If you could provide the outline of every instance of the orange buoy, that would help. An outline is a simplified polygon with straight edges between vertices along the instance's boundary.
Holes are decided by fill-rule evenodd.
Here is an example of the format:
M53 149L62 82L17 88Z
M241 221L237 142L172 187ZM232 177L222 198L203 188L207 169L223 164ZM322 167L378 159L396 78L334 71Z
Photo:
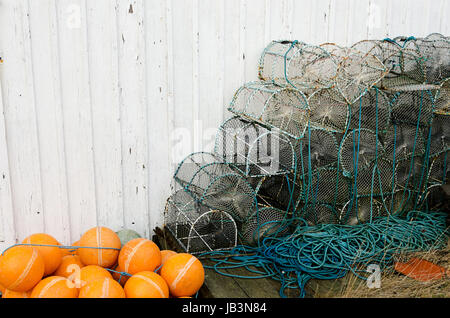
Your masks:
M110 272L104 268L97 265L90 265L83 267L80 272L80 278L79 276L80 284L80 288L81 288L91 282L99 279L110 278L112 279L112 276Z
M25 244L50 245L54 246L33 246L41 255L43 257L45 265L44 276L50 275L57 269L61 262L63 254L60 248L58 247L59 243L55 238L50 235L43 233L37 233L29 236L21 242Z
M84 247L94 247L92 248L78 248L78 254L83 264L88 265L96 265L109 268L116 262L121 246L120 240L117 234L109 228L103 227L95 227L85 232L79 241L79 246Z
M119 255L119 259L118 263L120 268L124 271L132 275L144 271L154 271L161 263L161 253L159 248L153 241L143 238L138 238L131 240L126 244L122 248Z
M81 270L84 266L84 265L81 261L79 256L75 255L66 255L68 256L64 256L60 265L53 275L55 276L59 276L67 278L75 273L75 274Z
M17 292L6 289L2 293L2 298L29 298L31 293L32 292Z
M144 271L136 274L129 278L124 287L124 290L127 298L169 298L169 289L167 284L165 280L159 275L154 272L148 271Z
M30 296L32 298L78 298L78 290L71 281L64 277L56 276L50 276L40 281L33 289Z
M177 252L170 250L161 250L161 263L160 267L158 271L158 274L160 274L161 270L162 267L169 258L175 255L177 255Z
M125 298L125 293L122 287L118 282L111 278L102 278L104 279L99 279L92 281L84 286L80 289L79 298Z
M204 268L200 261L192 255L187 253L180 253L169 258L165 263L161 269L161 276L168 284L171 295L178 297L185 296L192 296L198 291L203 284L204 280Z
M7 289L18 292L25 292L33 288L42 278L44 274L45 266L44 260L38 250L30 246L14 246L6 251L0 259L0 283Z

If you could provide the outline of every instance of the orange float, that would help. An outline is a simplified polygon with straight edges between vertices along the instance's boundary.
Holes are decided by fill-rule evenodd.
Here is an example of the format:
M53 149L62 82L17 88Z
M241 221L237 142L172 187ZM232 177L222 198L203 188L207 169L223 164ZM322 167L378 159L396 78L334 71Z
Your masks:
M167 260L168 259L173 256L177 254L177 252L170 250L161 250L161 263L160 267L158 271L158 274L160 274L162 266L164 265Z
M78 298L78 290L71 281L64 277L56 276L50 276L40 281L33 289L31 293L30 298Z
M168 284L171 295L178 297L185 296L192 296L198 291L203 284L204 280L204 268L200 261L193 255L186 253L180 253L169 258L161 268L161 276Z
M29 246L15 246L5 251L0 260L0 283L7 289L18 292L25 292L33 288L42 278L44 274L45 266L44 260L38 250Z
M33 246L41 255L43 257L45 265L44 276L50 275L57 269L61 262L63 254L60 248L56 246L60 244L55 238L50 235L43 233L37 233L29 236L21 242L25 244L50 245L54 246Z
M110 272L104 268L97 265L90 265L83 267L80 271L80 277L79 275L80 288L81 288L93 281L100 279L108 278L112 278L112 276Z
M30 292L17 292L6 289L2 293L2 298L29 298L30 296Z
M102 279L98 279L91 282L87 284L80 289L79 298L125 298L125 293L122 287L118 282L111 278L104 278Z
M84 248L78 248L78 254L83 264L88 265L96 265L108 268L115 264L121 247L121 243L117 234L109 228L103 227L96 227L85 232L79 241L79 246ZM94 247L92 248L85 248L87 247Z
M169 298L169 289L167 284L165 280L159 275L154 272L147 271L143 271L136 274L129 278L124 287L124 290L127 298Z
M144 271L154 271L161 263L161 253L159 248L153 241L143 238L138 238L131 240L126 244L125 244L120 251L118 263L120 268L124 271L132 275Z
M81 261L79 256L75 255L66 255L68 256L64 256L60 265L56 271L54 272L54 276L59 276L63 277L68 278L72 275L77 275L84 266L84 265Z

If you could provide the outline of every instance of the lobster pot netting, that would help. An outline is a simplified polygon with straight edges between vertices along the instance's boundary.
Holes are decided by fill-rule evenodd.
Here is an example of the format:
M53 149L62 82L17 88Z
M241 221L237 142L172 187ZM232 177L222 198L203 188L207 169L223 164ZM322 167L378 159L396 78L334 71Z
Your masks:
M298 158L297 165L297 172L301 174L321 168L332 166L336 163L338 156L338 145L334 134L324 130L314 128L310 128L302 139L297 140L294 147L296 156Z
M336 210L336 206L331 205L323 203L309 203L305 205L301 205L299 215L306 221L308 225L312 226L320 224L338 224L340 223L338 211Z
M391 108L391 122L398 124L417 125L424 127L429 127L431 124L434 106L434 93L430 90L417 90L413 91L402 91L397 93L393 96Z
M387 69L376 56L350 48L345 48L329 43L318 46L308 45L304 43L295 41L272 41L264 50L261 56L259 68L259 78L265 81L271 81L281 86L289 86L303 91L307 95L319 89L326 88L334 88L342 100L352 103L360 97L365 91L373 86L387 73Z
M414 155L421 155L425 153L426 141L423 135L423 131L417 127L412 125L402 125L393 124L389 128L384 139L385 158L395 162L407 160Z
M205 206L200 204L181 188L173 194L167 201L165 212L165 221L166 227L173 235L184 250L188 253L192 254L216 250L221 250L233 248L237 245L237 227L235 221L228 213L217 210L211 210Z
M251 177L270 175L284 174L293 170L295 166L294 150L290 140L287 136L278 133L275 129L271 130L257 124L242 120L240 117L235 116L224 122L220 127L216 136L215 148L214 152L223 161L237 166L240 170L244 171L246 176Z
M438 84L443 80L450 76L450 43L447 37L437 34L431 34L425 38L399 37L393 39L375 40L366 40L355 43L351 48L376 56L383 64L389 72L383 77L377 85L381 88L388 90L412 90L423 84Z
M383 153L384 149L376 133L369 129L361 128L359 129L353 129L343 138L339 154L339 159L345 174L348 176L356 174L356 171L368 169L375 160Z
M389 96L382 91L376 88L372 88L366 92L363 96L349 106L350 110L348 129L350 130L354 129L363 128L378 132L379 137L385 134L390 122L390 101Z
M435 113L433 117L432 125L430 129L432 131L425 130L424 134L428 137L428 131L430 134L430 138L429 154L433 157L443 152L447 152L450 148L450 115L446 115Z
M436 90L435 98L434 113L442 115L450 115L450 78L449 78L442 83L437 91Z
M247 120L259 123L270 128L275 128L293 138L299 138L303 136L308 120L308 105L305 95L299 91L291 88L283 88L275 85L269 82L250 82L238 89L233 98L228 109L231 112Z
M331 132L339 132L344 133L346 129L349 118L349 108L347 102L341 99L334 89L325 88L316 91L308 97L308 104L310 109L309 120L311 126Z
M384 210L380 197L355 197L355 199L352 199L346 202L340 212L340 220L341 224L354 225L371 221L373 218L382 216L387 214Z
M291 173L292 174L281 175L277 175L264 178L261 183L258 192L258 196L263 198L274 206L279 208L285 211L293 211L295 208L297 202L302 195L303 187L302 182L298 176Z
M283 236L289 233L288 224L287 220L288 216L286 212L272 207L259 207L256 212L251 215L243 224L240 237L243 244L254 245L258 245L266 237L270 237Z
M252 186L246 179L242 171L227 163L222 162L217 156L211 153L200 152L189 155L180 163L174 176L175 181L196 200L212 209L223 211L229 213L235 220L240 221L245 220L250 212L254 207L256 203L256 194Z
M334 206L346 203L351 196L351 186L349 178L346 178L337 168L330 167L326 168L321 168L311 173L308 173L302 176L303 186L303 194L300 199L300 204L306 204L304 205L322 203Z
M264 50L260 58L258 77L264 81L269 81L281 86L295 88L307 94L311 93L318 89L332 86L332 79L336 74L338 66L335 59L324 49L319 46L309 45L305 43L296 41L272 41Z
M391 163L379 157L377 160L370 163L369 165L359 168L356 174L352 178L351 182L353 195L364 196L382 195L385 193L391 192L394 187L396 181L395 178L394 169Z
M446 152L443 152L431 159L431 162L427 180L429 186L447 184L450 179L450 151L447 150Z

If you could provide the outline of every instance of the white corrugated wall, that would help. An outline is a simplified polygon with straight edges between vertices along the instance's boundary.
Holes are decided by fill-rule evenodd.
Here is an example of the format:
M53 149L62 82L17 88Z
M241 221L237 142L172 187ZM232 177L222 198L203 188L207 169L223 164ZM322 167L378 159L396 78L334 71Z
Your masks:
M258 58L263 48L273 39L296 39L314 44L326 42L349 45L361 39L403 35L424 36L433 32L450 35L450 0L445 0L186 0L0 0L0 91L0 249L35 232L45 232L53 235L65 245L77 240L82 232L98 224L117 230L123 227L134 229L149 238L155 226L162 224L165 201L170 193L171 178L177 162L191 151L211 150L215 131L227 115L226 107L235 91L244 82L256 79Z

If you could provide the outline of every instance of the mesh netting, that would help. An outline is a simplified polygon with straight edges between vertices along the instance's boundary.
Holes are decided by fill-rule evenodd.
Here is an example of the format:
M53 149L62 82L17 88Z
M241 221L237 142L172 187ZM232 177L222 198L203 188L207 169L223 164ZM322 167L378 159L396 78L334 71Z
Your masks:
M294 149L289 138L274 131L271 131L266 128L255 123L248 122L243 120L239 117L232 117L226 121L220 126L216 138L214 153L218 156L225 162L230 163L238 167L248 176L254 177L258 176L282 174L292 171L295 167Z
M271 128L276 128L290 136L296 138L302 137L308 122L308 107L305 95L299 91L291 88L283 88L267 82L253 82L244 85L236 92L228 109L233 113L242 117L248 120L254 121Z
M199 202L211 208L226 212L230 214L239 221L245 220L250 212L254 207L256 203L256 194L253 188L244 176L242 172L230 164L222 162L215 154L200 152L191 154L182 161L178 167L176 172L174 178L189 194Z
M335 132L344 132L346 128L349 117L349 108L347 103L343 100L340 97L334 89L320 89L309 96L308 101L310 112L310 125L325 130Z
M340 220L342 224L355 225L359 223L363 223L368 222L375 218L383 215L384 213L383 206L379 197L357 197L348 201L343 207L340 214Z
M340 223L338 211L336 211L336 207L329 204L321 203L310 203L301 207L300 216L305 219L308 225L313 226L319 224L336 224Z
M340 98L350 103L358 99L365 91L373 86L387 73L387 69L377 57L369 53L352 48L346 48L330 43L315 46L296 41L272 41L264 50L260 59L259 72L260 79L273 82L281 86L290 86L309 94L319 89L332 88L339 94Z
M303 195L301 198L303 202L315 204L316 203L322 203L334 206L337 204L343 204L350 198L351 188L350 179L345 177L337 168L330 167L328 168L320 168L311 173L301 176L304 183L303 188Z
M195 200L184 190L180 189L169 198L166 205L165 214L165 220L166 226L173 234L183 248L189 253L197 253L209 251L227 249L235 247L237 243L237 229L235 221L228 213L221 211L208 209L206 206L200 204Z
M376 133L369 129L361 128L351 130L344 138L342 142L340 152L339 154L342 167L348 175L354 175L357 170L367 170L371 165L384 150L382 145Z
M242 243L250 245L256 245L262 241L266 237L273 237L286 235L288 231L286 220L287 215L285 211L271 207L260 207L255 213L250 216L242 226L241 235Z

